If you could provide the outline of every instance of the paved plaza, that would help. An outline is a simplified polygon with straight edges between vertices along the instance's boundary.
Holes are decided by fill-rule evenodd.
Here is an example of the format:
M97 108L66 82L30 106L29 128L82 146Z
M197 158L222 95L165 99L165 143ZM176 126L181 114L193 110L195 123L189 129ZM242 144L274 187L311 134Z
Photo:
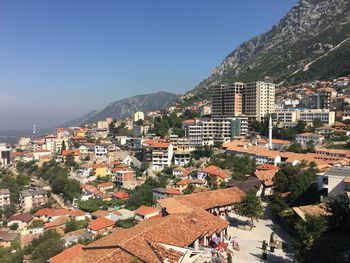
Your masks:
M229 235L236 241L237 241L240 247L240 251L236 251L233 257L233 262L241 263L260 262L292 262L292 255L288 252L290 249L290 238L282 229L278 228L274 224L270 218L268 209L265 213L265 218L253 223L255 226L252 231L239 229L237 227L237 223L241 223L249 219L235 215L229 218L231 225L229 228ZM262 243L264 239L269 243L271 232L275 232L274 238L279 241L283 241L287 243L287 252L283 252L282 249L275 249L274 253L270 253L270 247L268 247L268 257L267 261L262 260Z

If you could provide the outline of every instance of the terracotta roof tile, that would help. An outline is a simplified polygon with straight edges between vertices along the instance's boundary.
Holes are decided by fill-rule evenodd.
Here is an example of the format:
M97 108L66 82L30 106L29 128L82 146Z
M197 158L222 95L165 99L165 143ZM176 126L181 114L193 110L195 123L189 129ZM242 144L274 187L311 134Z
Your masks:
M136 210L135 209L135 213L142 215L146 215L151 214L157 212L159 212L159 210L155 208L143 205L140 207Z
M112 195L112 196L117 198L120 199L125 200L129 198L129 194L127 192L119 191L118 192L114 192Z
M240 201L245 194L243 191L236 187L231 188L214 190L210 191L194 193L187 195L179 196L170 198L162 199L157 201L160 206L167 208L169 213L179 213L190 210L195 208L208 209L217 207L221 207L231 205Z
M51 263L64 263L71 259L79 256L83 254L83 249L82 249L84 246L80 244L77 244L65 250L53 257L48 261Z
M188 246L200 237L206 234L211 235L218 233L225 229L229 224L228 222L212 215L205 211L199 210L194 212L172 215L165 217L144 221L133 227L128 229L118 229L113 233L90 244L84 248L84 254L69 262L79 263L83 263L102 262L129 262L133 257L144 262L164 262L159 256L167 257L169 262L180 255L172 251L160 251L159 247L155 246L154 242L182 247ZM126 255L122 254L123 261L119 260L121 249Z
M114 225L114 221L111 220L103 217L101 217L91 222L88 227L89 229L97 231Z

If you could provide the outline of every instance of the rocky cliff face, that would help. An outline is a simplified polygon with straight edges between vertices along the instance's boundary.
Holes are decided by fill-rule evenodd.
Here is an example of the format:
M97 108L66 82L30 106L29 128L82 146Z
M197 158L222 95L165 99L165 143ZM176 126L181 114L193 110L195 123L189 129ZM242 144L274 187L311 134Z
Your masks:
M268 79L276 82L285 81L296 81L301 78L305 77L306 72L315 68L318 72L317 65L322 60L335 60L331 57L339 56L339 52L349 54L350 48L350 0L300 0L271 30L250 40L245 42L228 55L220 65L213 70L210 76L196 87L196 89L204 88L217 83L229 81L252 81L260 79Z

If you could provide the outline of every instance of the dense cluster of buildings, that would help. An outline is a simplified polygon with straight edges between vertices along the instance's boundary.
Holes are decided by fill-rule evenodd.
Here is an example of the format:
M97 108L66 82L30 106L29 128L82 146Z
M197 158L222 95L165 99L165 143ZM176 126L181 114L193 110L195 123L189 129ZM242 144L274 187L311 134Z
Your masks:
M52 160L62 165L74 163L68 177L80 182L81 194L72 201L52 204L52 197L48 187L38 186L32 182L18 193L17 211L2 224L7 228L0 231L0 246L9 247L15 238L20 238L22 247L51 229L59 233L67 249L50 259L50 263L61 262L109 262L116 258L123 262L129 262L134 259L144 262L204 262L211 259L210 247L213 241L227 243L229 222L224 219L229 214L235 214L234 205L239 202L248 190L255 190L257 196L262 198L274 194L274 177L282 164L297 165L303 163L315 163L318 170L318 189L323 196L333 196L350 193L350 150L329 148L325 142L335 137L348 139L349 134L347 120L350 114L344 102L350 101L350 95L345 88L348 84L348 78L340 78L328 83L319 82L288 89L276 88L275 84L263 82L226 84L213 87L212 101L200 101L181 109L176 103L165 110L180 115L186 110L196 111L201 117L182 120L183 136L173 134L172 128L165 137L154 134L154 118L163 116L160 111L144 113L139 111L124 121L122 126L126 133L111 136L111 131L121 125L123 121L114 121L110 118L80 127L57 128L52 134L20 139L16 145L0 144L0 167L15 169L19 163L33 162L40 167ZM214 149L213 154L241 157L247 157L256 162L256 169L245 176L247 180L241 181L234 179L234 172L208 163L212 156L200 156L198 161L193 159L194 151ZM126 209L124 205L137 186L141 185L150 177L156 178L164 172L170 179L165 187L156 187L151 191L155 206L142 205L134 210ZM273 128L294 128L301 121L310 128L318 121L319 125L310 132L297 133L294 141L274 138ZM78 208L80 202L93 200L111 205L89 213ZM252 123L268 121L268 138L251 131ZM11 205L11 192L7 189L0 189L0 209ZM72 220L80 222L83 226L79 230L65 233L67 222ZM290 149L296 142L301 148L314 147L314 152L293 153ZM137 225L127 229L116 228L118 221L131 221ZM299 207L294 209L298 215L305 216L307 207ZM88 245L75 244L80 240L94 241ZM342 145L342 141L337 139L337 144Z

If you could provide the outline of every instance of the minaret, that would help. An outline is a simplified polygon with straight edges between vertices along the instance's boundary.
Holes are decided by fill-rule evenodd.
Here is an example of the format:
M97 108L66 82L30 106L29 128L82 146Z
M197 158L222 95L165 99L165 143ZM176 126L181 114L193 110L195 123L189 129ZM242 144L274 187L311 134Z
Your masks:
M272 119L270 114L269 119L269 128L268 126L269 130L269 143L268 145L269 149L272 149L272 130L273 128L272 123Z

